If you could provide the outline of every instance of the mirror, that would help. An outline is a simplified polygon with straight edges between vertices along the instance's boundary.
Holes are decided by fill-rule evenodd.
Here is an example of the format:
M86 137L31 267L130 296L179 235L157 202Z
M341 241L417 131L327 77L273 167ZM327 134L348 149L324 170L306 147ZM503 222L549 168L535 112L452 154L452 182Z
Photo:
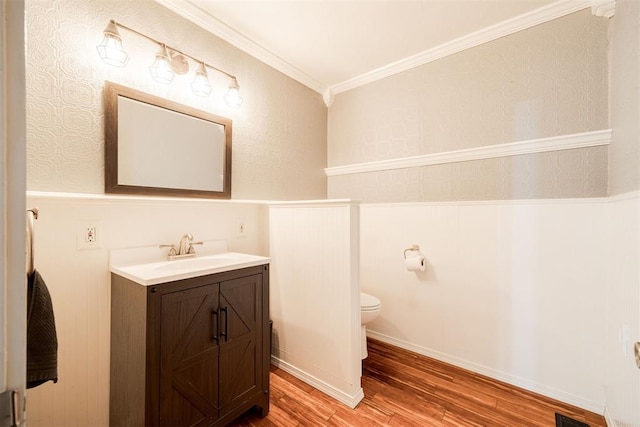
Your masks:
M110 82L105 82L105 192L144 195L231 198L231 154L232 124L231 120Z

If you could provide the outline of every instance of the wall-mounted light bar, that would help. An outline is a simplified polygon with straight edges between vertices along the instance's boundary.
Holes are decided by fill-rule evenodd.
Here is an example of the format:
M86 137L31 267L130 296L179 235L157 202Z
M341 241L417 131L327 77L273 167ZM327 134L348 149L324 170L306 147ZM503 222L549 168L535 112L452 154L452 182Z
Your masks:
M208 78L207 68L225 75L231 79L225 98L227 105L234 108L239 108L244 99L240 96L238 82L235 76L181 51L131 28L123 25L111 19L104 31L104 37L102 43L96 48L103 62L113 66L123 67L127 64L129 57L122 44L122 39L119 32L118 27L143 37L157 44L159 49L149 70L151 77L158 82L165 84L170 84L176 74L186 74L189 68L188 57L198 64L191 87L194 94L205 97L209 96L213 90Z

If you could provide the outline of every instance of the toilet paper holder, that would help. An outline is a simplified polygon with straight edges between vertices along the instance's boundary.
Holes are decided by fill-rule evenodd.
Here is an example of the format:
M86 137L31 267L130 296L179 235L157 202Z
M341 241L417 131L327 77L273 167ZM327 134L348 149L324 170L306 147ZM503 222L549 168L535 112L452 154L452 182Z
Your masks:
M420 249L418 245L412 245L412 246L404 250L404 259L408 258L407 257L407 252L412 251L419 251Z

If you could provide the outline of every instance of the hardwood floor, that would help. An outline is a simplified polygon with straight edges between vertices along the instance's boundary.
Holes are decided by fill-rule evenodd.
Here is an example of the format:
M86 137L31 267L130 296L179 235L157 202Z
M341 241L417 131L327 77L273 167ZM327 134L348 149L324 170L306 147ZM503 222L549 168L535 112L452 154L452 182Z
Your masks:
M370 339L369 344L369 356L363 363L362 385L365 397L354 410L349 408L278 368L272 367L271 380L270 412L267 417L261 418L256 414L248 413L231 425L240 427L254 426L436 426L555 427L555 412L560 413L594 427L606 427L604 417L593 413L432 359Z

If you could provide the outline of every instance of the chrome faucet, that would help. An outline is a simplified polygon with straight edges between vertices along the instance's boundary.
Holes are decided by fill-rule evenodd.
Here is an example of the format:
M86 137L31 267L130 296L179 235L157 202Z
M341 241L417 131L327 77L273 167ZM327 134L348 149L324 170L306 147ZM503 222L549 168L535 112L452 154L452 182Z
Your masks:
M204 243L202 241L196 242L193 241L193 236L191 233L187 233L182 236L177 246L175 245L162 244L158 246L161 248L167 247L170 248L168 255L168 259L172 260L181 258L194 257L196 256L194 245L201 245Z
M182 237L179 243L177 256L178 255L184 255L188 253L187 242L189 242L193 241L193 236L191 233L187 233L182 236Z

